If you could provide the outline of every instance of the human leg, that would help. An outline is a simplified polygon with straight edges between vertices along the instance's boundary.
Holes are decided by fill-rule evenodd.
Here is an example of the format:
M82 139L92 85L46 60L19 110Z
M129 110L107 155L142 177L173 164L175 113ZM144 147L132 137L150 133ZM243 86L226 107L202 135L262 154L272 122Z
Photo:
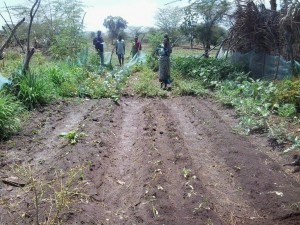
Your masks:
M119 65L121 66L121 54L117 54L118 58Z
M100 50L99 54L100 58L100 61L101 65L104 65L104 52L101 52Z
M121 57L121 62L123 66L124 63L124 54L122 54Z

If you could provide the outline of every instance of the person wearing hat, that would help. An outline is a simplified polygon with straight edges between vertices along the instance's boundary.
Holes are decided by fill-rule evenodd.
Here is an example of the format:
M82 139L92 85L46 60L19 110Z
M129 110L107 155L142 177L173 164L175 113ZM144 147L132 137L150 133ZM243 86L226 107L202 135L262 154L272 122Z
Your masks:
M142 47L141 45L141 41L139 39L138 41L138 36L135 36L134 39L134 41L131 52L132 54L132 59L140 50L141 52Z

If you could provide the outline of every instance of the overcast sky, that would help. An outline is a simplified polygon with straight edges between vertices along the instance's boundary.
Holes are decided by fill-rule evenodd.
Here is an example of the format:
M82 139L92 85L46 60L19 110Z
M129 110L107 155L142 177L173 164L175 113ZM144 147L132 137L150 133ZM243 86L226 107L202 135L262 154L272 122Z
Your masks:
M83 4L86 5L84 9L86 13L85 20L85 31L95 31L101 29L104 33L107 30L103 26L104 19L108 16L120 16L128 22L128 26L136 26L151 27L155 26L155 22L154 18L155 14L159 8L172 7L179 6L183 6L188 4L188 0L82 0ZM9 6L14 6L19 4L24 5L28 5L28 0L5 0L0 2L0 12L6 11L4 1ZM267 8L269 4L269 0L261 0L266 3ZM0 17L0 24L1 26L5 23ZM49 2L49 0L42 0L42 2ZM5 18L8 20L10 18Z
M104 19L108 16L120 16L128 22L128 26L138 26L151 27L155 26L155 22L154 17L156 12L158 8L163 8L172 6L185 5L188 3L188 0L178 0L180 1L172 0L86 0L82 1L85 6L84 10L86 11L85 21L85 30L90 31L102 30L105 32L106 30L103 26ZM2 13L5 8L4 2L9 6L14 6L19 4L24 5L28 5L28 0L7 0L5 1L0 1L0 8ZM0 23L5 24L2 20Z

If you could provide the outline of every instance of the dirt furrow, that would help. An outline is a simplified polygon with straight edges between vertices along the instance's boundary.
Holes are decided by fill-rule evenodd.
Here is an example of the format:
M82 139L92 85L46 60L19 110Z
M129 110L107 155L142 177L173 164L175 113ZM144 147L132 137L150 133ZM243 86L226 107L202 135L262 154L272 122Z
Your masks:
M243 197L242 193L238 190L238 186L232 178L231 168L226 165L223 158L219 156L216 152L212 151L213 147L214 137L205 135L207 134L201 130L196 128L194 124L199 121L190 120L187 110L191 109L185 105L187 104L174 103L170 103L169 106L172 113L172 117L177 118L179 122L179 129L181 130L186 147L191 155L195 170L194 172L199 178L204 185L208 195L206 197L211 204L213 204L216 211L224 221L224 224L241 224L245 222L245 220L250 220L250 218L254 220L259 218L259 216L254 208L251 207ZM208 116L204 122L210 126L210 121ZM230 208L231 212L228 212L228 208ZM190 105L192 108L196 106ZM257 222L253 222L253 224L257 224Z
M190 157L183 144L183 140L177 128L177 123L176 118L171 117L169 110L161 100L157 100L148 105L145 109L146 123L147 127L144 128L149 132L147 136L151 137L149 149L152 159L152 170L153 176L147 184L146 197L152 201L153 220L149 217L146 224L206 224L212 222L215 224L222 224L219 219L211 209L210 211L211 206L207 203L199 180L187 171L192 168Z
M300 199L292 199L290 194L294 196L295 192L299 191L299 185L286 176L278 164L264 154L258 151L254 145L244 137L234 134L231 129L223 122L222 117L215 111L208 107L209 101L192 99L189 103L183 102L179 105L173 105L173 109L176 114L175 117L181 118L181 124L182 130L186 132L186 136L185 140L190 144L194 161L201 159L201 163L198 162L200 174L208 183L207 187L216 199L215 203L218 210L228 222L237 223L255 224L259 223L268 224L286 224L288 221L281 221L277 218L283 217L287 214L292 213L291 203L297 203ZM295 224L291 221L287 224ZM229 214L227 207L231 210ZM289 206L286 202L290 202Z
M141 168L140 165L144 162L146 155L143 155L143 150L140 146L136 147L136 144L139 140L139 135L143 133L143 111L142 109L146 102L142 103L134 100L128 100L122 104L113 111L113 117L111 120L115 125L115 129L109 129L111 139L114 139L114 143L111 147L109 155L109 162L106 162L103 167L101 167L95 170L102 174L99 178L102 183L95 188L92 197L92 203L94 207L88 207L86 214L93 218L89 221L96 221L101 224L135 224L144 220L134 213L134 208L141 203L140 198L143 194L143 186L141 182L143 181L143 171L147 168ZM93 211L95 207L99 208L99 213L95 214ZM91 179L95 179L95 177L91 177Z

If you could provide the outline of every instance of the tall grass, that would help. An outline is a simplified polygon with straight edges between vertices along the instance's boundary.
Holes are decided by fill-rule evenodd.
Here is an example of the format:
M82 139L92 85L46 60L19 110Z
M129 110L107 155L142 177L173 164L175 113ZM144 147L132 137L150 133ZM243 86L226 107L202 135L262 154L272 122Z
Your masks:
M44 105L48 103L53 99L55 95L53 86L46 77L42 76L40 76L31 72L28 73L20 77L17 85L18 91L17 96L20 101L30 110L40 105Z
M0 139L4 139L9 137L10 135L19 131L20 127L20 121L19 117L23 110L22 104L13 96L4 92L5 91L0 91Z

